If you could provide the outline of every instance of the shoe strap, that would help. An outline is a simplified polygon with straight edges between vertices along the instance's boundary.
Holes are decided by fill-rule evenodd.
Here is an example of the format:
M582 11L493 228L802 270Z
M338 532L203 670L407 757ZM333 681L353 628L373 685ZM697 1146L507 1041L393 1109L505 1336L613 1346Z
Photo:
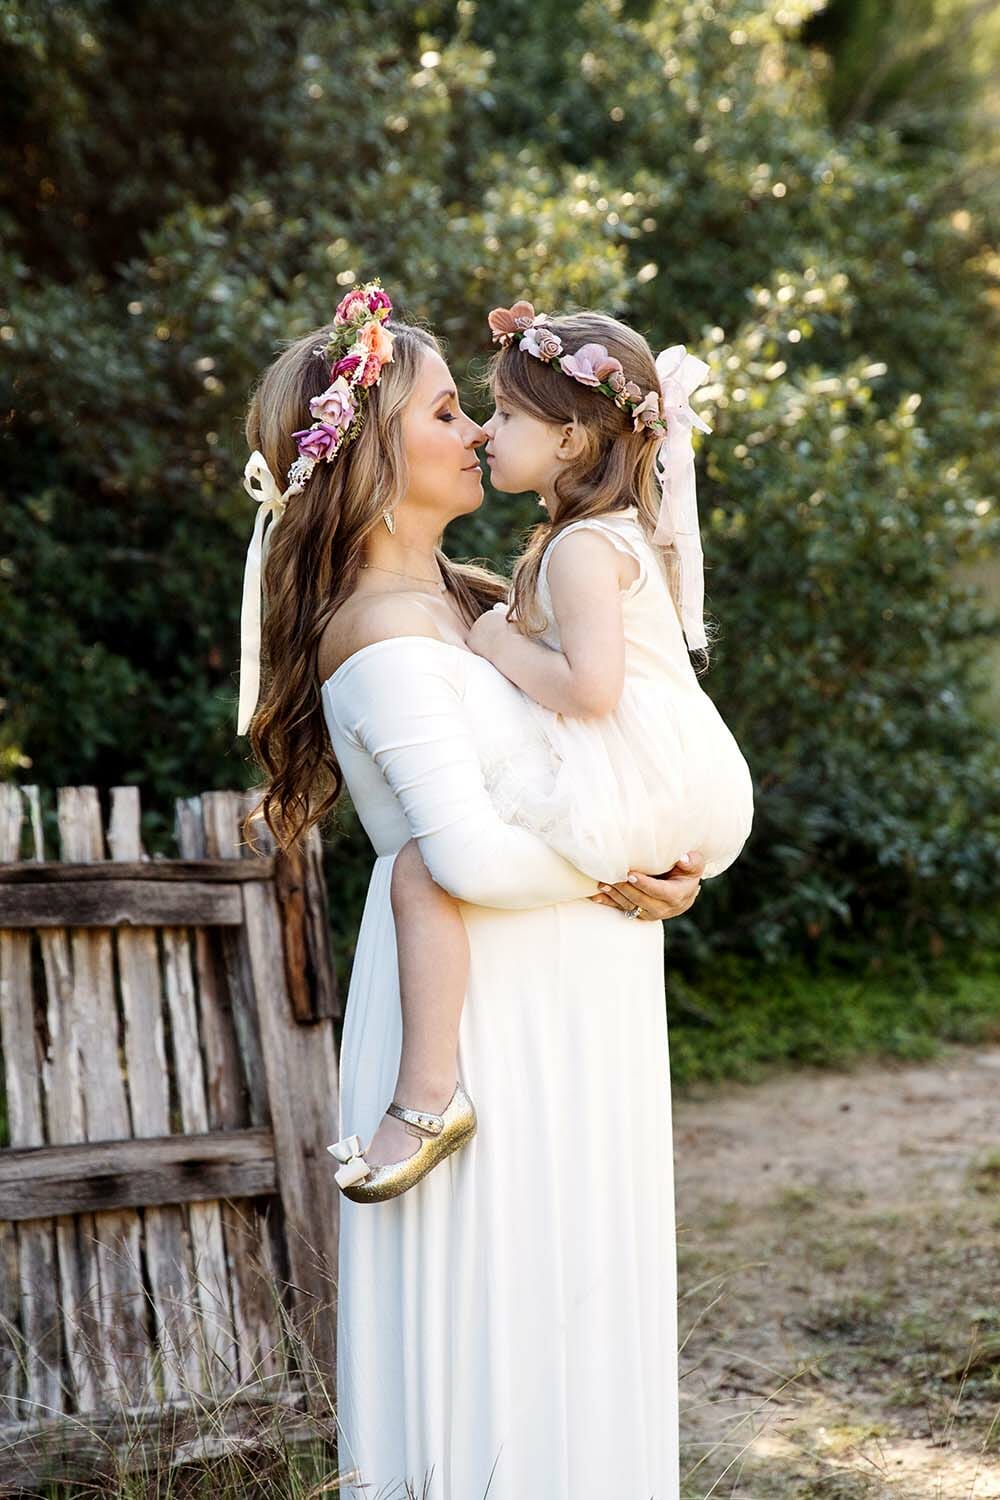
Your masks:
M440 1134L444 1127L443 1116L436 1114L417 1111L398 1104L394 1100L387 1108L386 1112L406 1124L411 1133L423 1137L434 1137Z

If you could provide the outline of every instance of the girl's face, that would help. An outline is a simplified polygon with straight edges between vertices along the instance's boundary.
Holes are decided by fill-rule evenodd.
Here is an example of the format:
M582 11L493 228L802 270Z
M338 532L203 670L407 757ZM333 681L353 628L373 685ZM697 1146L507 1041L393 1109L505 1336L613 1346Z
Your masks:
M542 421L498 397L495 411L484 426L488 441L486 457L494 487L504 493L536 492L543 497L552 493L553 482L570 449L573 423L562 427Z
M446 364L437 351L427 350L415 386L401 418L408 470L408 485L404 503L409 514L424 511L430 521L439 521L438 534L451 518L476 510L483 502L482 470L474 449L485 440L485 431L461 409L454 381Z

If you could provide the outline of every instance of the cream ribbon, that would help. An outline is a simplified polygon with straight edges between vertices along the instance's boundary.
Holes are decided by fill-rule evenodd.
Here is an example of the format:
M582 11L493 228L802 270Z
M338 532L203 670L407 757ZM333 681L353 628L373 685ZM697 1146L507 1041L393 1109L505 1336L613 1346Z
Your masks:
M349 1187L369 1176L370 1169L362 1154L359 1136L355 1134L342 1139L326 1148L339 1161L345 1164L335 1172L335 1180L341 1188Z
M667 430L658 447L656 463L662 498L653 540L664 546L673 543L680 562L681 621L689 650L703 649L708 645L703 623L704 601L703 555L698 520L692 427L709 434L712 429L691 408L688 397L705 380L710 368L705 362L688 353L684 345L674 345L662 351L655 361L661 389L661 409Z
M293 481L284 492L280 492L263 454L257 449L245 464L243 486L248 495L259 503L245 566L241 614L241 649L237 731L241 736L247 732L259 699L262 601L261 595L263 572L274 526L280 521L289 497L303 490L304 481ZM269 518L272 523L264 532Z

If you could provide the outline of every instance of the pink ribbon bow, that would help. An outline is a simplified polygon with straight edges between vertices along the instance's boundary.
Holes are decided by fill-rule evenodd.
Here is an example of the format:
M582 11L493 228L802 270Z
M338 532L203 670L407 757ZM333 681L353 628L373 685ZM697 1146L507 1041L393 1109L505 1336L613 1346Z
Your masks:
M666 434L659 444L656 461L662 499L653 541L663 546L673 544L680 562L681 621L689 650L703 649L708 645L703 622L704 597L703 555L698 520L692 427L706 434L712 430L690 406L689 396L705 380L710 368L705 362L688 353L684 345L674 345L662 351L655 360L662 395L662 416L666 423Z

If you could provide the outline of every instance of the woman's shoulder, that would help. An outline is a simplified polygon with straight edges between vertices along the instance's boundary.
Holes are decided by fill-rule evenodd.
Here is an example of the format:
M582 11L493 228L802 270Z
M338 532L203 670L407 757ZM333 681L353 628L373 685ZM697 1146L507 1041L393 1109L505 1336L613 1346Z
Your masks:
M318 655L318 668L321 682L327 682L360 653L377 644L394 640L400 643L413 640L443 643L444 639L428 609L417 595L395 591L386 593L354 594L341 605L327 624L321 638Z

